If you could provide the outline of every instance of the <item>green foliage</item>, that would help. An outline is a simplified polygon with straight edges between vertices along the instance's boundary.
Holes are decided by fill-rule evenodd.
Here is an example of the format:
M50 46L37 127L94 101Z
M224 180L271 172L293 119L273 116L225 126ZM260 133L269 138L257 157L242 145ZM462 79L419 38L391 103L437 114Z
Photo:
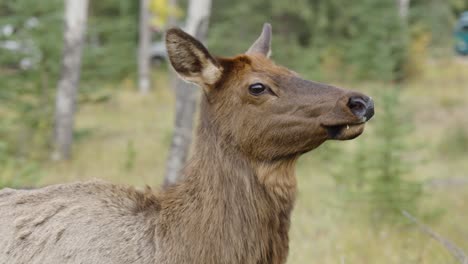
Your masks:
M451 0L447 1L431 0L412 0L411 3L410 22L413 27L422 28L432 36L430 44L431 44L431 48L432 54L442 56L452 53L453 29L456 20L461 13L468 10L468 0Z
M402 78L401 69L406 59L407 35L397 14L394 0L388 1L373 1L371 0L362 5L350 5L353 7L348 12L353 14L349 20L350 22L347 31L349 35L349 39L343 41L343 49L346 50L345 57L345 62L354 67L353 72L354 76L358 79L366 79L393 80Z
M0 141L0 189L4 187L24 187L33 186L39 180L41 175L39 167L36 163L33 163L23 159L13 158L10 156L10 152L8 148L8 144L6 142Z
M369 173L375 173L371 179L372 186L371 191L372 196L376 198L374 208L375 216L379 218L390 216L399 216L402 210L413 212L417 211L417 203L422 193L422 184L415 181L410 181L404 178L408 175L411 164L407 160L410 154L407 148L408 143L405 138L409 131L407 116L407 112L402 111L403 106L400 101L398 88L392 90L388 90L383 93L382 101L383 111L380 122L377 124L375 133L380 137L375 147L375 162Z
M126 172L130 171L134 168L135 164L136 154L137 156L137 151L132 140L128 140L125 152L125 157L124 168Z
M61 38L62 26L63 1L57 0L44 1L39 4L29 0L19 0L0 3L0 10L1 15L0 26L10 25L14 29L10 35L4 34L0 37L0 41L16 43L20 48L11 52L2 48L2 56L0 56L0 82L2 86L0 90L0 113L2 113L2 129L4 142L8 144L7 152L12 162L7 164L17 164L16 160L25 163L32 159L37 159L45 154L48 147L52 128L53 102L54 89L60 66L59 60L62 42L56 40Z
M102 82L113 83L118 83L136 71L136 62L138 23L138 1L119 0L119 1L102 0L98 1L90 1L90 10L87 35L88 42L85 48L83 64L82 78L82 86L88 94L95 92L97 84L102 84Z
M368 137L366 141L360 141L356 149L346 155L343 167L339 168L334 174L340 192L347 202L357 203L368 209L373 223L379 223L384 222L395 223L397 219L401 219L401 211L405 210L414 213L418 212L418 201L422 194L422 186L420 182L408 179L409 172L414 164L408 161L410 153L408 147L407 135L410 130L408 115L400 101L400 90L398 88L384 90L377 101L382 107L374 124L374 130L371 138Z
M394 0L383 0L379 1L367 0L360 1L359 4L351 4L345 0L336 0L328 1L318 0L276 1L262 0L254 3L243 1L217 1L214 5L214 11L209 45L217 51L225 53L227 46L230 53L239 53L249 47L237 46L244 41L232 42L232 39L254 40L260 30L260 25L266 21L273 23L274 32L273 55L275 59L285 65L301 71L313 77L319 77L328 74L327 70L332 71L336 77L336 71L341 73L340 78L391 80L399 79L401 74L400 70L405 59L405 52L407 44L407 35L398 16ZM335 63L333 67L328 69L323 64L330 60L330 55Z

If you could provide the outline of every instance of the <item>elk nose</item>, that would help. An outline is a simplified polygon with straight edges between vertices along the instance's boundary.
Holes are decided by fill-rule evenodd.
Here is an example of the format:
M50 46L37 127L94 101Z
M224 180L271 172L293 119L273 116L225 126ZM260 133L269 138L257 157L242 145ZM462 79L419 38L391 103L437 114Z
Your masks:
M366 96L351 96L349 100L347 105L354 114L355 115L359 118L363 118L365 122L369 120L373 117L374 113L374 103L372 99Z

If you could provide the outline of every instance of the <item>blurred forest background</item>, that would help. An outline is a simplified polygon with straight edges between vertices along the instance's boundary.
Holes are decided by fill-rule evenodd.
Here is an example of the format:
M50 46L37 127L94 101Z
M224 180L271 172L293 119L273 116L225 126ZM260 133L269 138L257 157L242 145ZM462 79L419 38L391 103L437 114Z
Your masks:
M360 138L347 142L329 142L301 159L298 168L299 197L293 214L289 263L458 263L452 252L426 234L400 213L405 210L468 253L468 58L457 56L454 51L454 29L458 18L468 7L468 0L291 0L287 1L257 0L215 1L179 0L142 0L142 9L139 1L121 0L89 1L78 89L76 99L70 155L53 155L56 142L56 103L60 80L64 78L63 57L66 53L64 46L65 4L74 0L0 0L0 187L32 188L44 185L96 178L125 184L160 186L168 167L172 137L177 131L175 104L178 84L168 66L161 43L164 30L171 25L187 26L190 6L209 8L209 23L204 24L208 33L205 42L214 55L231 56L245 51L258 35L265 21L273 25L273 60L294 70L306 78L363 91L375 98L376 115ZM146 11L147 19L140 19ZM142 82L146 74L150 79Z

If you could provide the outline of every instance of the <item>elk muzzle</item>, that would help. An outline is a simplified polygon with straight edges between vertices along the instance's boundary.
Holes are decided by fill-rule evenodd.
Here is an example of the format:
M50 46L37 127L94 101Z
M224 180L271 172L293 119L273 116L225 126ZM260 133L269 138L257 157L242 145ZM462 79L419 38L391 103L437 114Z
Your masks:
M333 117L321 124L327 131L329 139L342 140L347 140L355 138L361 134L364 130L365 122L369 121L374 116L374 103L372 98L359 93L352 92L340 100L344 103L337 104Z

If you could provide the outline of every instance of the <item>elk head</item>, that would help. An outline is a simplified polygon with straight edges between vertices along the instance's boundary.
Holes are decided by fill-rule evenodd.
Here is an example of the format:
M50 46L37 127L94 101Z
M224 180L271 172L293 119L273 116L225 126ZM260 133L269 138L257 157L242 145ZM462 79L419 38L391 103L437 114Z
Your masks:
M201 43L180 29L170 29L166 36L166 44L171 64L182 79L194 83L203 88L204 92L201 115L201 127L209 130L220 140L238 149L254 160L263 161L271 161L291 157L296 157L315 148L328 139L341 140L353 139L363 133L364 125L374 114L374 107L372 99L365 95L333 86L305 80L292 71L277 65L269 59L271 42L271 25L265 24L262 33L246 53L232 58L213 57Z

